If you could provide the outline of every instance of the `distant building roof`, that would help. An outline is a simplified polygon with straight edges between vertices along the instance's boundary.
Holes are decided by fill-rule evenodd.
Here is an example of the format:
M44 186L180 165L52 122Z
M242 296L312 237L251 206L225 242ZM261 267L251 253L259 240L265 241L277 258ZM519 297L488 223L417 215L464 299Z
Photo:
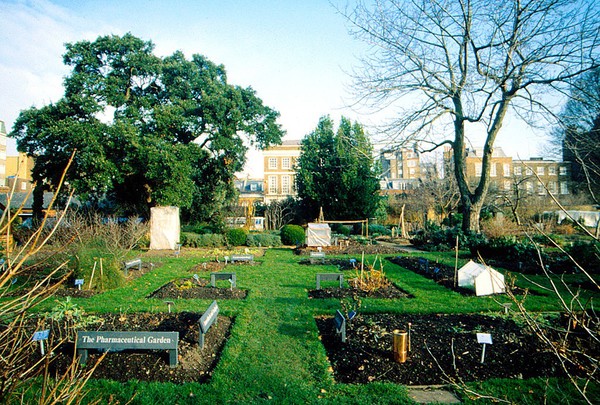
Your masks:
M10 209L16 209L21 208L25 210L31 210L33 203L33 194L24 192L14 192L10 197ZM0 193L0 210L4 210L6 207L9 193ZM51 201L54 195L52 192L44 192L44 198L43 207L47 208Z

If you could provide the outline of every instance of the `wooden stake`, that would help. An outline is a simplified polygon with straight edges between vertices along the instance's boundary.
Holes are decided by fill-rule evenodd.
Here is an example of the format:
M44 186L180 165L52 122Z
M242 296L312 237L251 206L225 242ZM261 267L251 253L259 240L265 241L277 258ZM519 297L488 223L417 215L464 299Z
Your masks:
M95 260L93 268L90 279L89 288L90 290L92 287L92 283L94 276L95 271L97 263L97 261Z
M455 263L454 282L454 286L456 289L458 281L458 279L457 281L458 265L458 253L459 243L458 234L456 237L455 256Z
M101 277L100 275L101 279L101 287L103 290L103 270L102 257L100 257L100 271Z

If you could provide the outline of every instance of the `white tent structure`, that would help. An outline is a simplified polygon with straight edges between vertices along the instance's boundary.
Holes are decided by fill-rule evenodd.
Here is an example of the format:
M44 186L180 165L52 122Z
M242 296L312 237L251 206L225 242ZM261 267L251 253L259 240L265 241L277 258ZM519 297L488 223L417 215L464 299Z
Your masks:
M482 264L476 263L471 260L458 270L458 286L474 290L477 296L488 295L502 293L506 292L504 278L502 274L490 267Z
M327 223L309 223L306 229L306 240L307 246L312 247L327 246L331 246L331 229Z
M165 249L176 250L180 237L180 226L179 207L166 206L162 207L151 207L150 228L150 250L156 250Z

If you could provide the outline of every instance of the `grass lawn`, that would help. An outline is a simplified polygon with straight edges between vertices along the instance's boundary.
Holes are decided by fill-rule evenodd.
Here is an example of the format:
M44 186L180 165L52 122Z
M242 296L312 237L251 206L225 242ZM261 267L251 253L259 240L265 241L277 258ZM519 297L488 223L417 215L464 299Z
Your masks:
M110 381L89 381L90 400L101 396L102 402L113 401L136 404L253 403L354 403L358 404L393 403L412 403L404 386L385 383L373 383L365 385L348 385L335 383L314 319L316 315L332 315L340 306L339 300L317 300L308 298L306 290L314 288L316 273L338 272L335 266L310 266L297 264L300 259L289 249L268 249L265 255L256 259L261 265L228 266L227 271L236 271L238 287L249 291L247 300L223 300L218 303L222 314L235 317L235 322L219 363L210 382L206 384L189 383L181 385L132 381L124 384ZM416 298L395 300L363 299L361 311L365 313L442 313L491 312L499 314L502 310L501 303L509 300L505 297L466 297L438 285L433 281L385 261L386 275L401 288L412 294ZM203 259L201 250L183 250L180 257L145 255L142 260L161 262L161 266L137 279L128 286L86 299L74 299L87 313L117 312L168 311L163 300L145 298L152 292L173 279L192 276L189 270ZM555 398L574 400L575 396L567 381L537 379L524 381L495 380L469 386L517 403L523 403L523 393L527 394L532 403L540 403L548 392ZM525 305L533 311L560 311L556 299L549 296L529 296ZM175 310L204 312L211 300L190 300L176 300ZM42 310L52 306L54 302L46 302ZM345 276L349 277L355 272L346 270ZM518 278L518 284L529 282Z

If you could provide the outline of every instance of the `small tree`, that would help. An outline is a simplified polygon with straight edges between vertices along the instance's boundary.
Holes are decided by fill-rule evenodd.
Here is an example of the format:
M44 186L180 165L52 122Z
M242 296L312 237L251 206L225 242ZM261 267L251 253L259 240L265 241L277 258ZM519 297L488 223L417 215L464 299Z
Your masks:
M312 220L318 217L322 209L328 219L361 219L373 217L381 204L381 198L379 194L379 183L375 170L372 147L361 125L357 123L352 124L348 119L342 118L338 130L334 132L333 121L328 117L322 117L315 130L303 139L297 166L296 186L305 219Z

